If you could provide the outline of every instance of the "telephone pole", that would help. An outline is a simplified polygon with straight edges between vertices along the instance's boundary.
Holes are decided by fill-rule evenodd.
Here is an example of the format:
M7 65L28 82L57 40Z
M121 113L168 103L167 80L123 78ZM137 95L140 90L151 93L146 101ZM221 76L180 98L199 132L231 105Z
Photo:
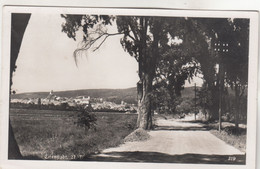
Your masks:
M220 80L219 85L219 123L218 130L221 131L222 127L222 118L223 110L222 106L223 107L222 103L223 99L223 95L224 81L224 72L222 63L220 63L219 68L219 82Z
M222 124L223 106L223 94L225 82L224 81L225 76L224 63L224 57L229 51L229 43L223 43L217 42L219 43L215 43L215 50L219 58L219 68L218 72L219 90L219 112L218 110L219 116L219 123L218 130L221 131L222 129Z

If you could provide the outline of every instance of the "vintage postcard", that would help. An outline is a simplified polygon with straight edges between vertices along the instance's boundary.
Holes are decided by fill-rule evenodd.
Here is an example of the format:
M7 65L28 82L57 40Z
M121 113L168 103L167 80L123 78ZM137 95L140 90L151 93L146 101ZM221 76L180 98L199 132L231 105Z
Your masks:
M257 98L258 42L258 13L250 11L215 11L152 9L100 8L19 7L5 6L3 12L3 22L1 78L1 136L1 168L44 168L48 167L69 168L159 168L222 168L251 169L255 167Z

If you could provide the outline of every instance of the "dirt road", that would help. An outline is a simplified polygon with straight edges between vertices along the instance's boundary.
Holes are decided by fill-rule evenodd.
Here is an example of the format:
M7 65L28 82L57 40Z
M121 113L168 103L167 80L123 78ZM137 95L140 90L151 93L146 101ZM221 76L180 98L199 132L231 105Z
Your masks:
M245 161L245 154L237 149L227 144L213 135L199 124L190 122L192 117L188 117L185 119L179 120L173 119L169 120L161 118L157 119L156 123L158 127L153 131L149 131L150 136L151 136L149 140L138 142L127 142L123 144L118 147L106 149L100 154L90 157L94 160L107 161L117 161L162 162L173 162L196 163L204 163L243 164Z

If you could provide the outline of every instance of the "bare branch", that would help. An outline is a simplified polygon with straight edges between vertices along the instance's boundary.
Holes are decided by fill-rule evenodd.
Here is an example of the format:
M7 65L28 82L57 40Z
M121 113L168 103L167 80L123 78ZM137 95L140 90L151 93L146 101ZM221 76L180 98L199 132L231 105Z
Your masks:
M74 61L75 59L76 66L78 66L77 63L77 57L82 55L82 53L88 50L99 40L103 37L104 37L104 38L98 46L99 47L96 47L93 51L93 52L99 49L108 37L122 34L124 33L113 33L111 34L102 32L102 34L95 38L88 38L87 40L83 40L80 44L81 44L81 47L78 47L73 53ZM92 34L94 34L93 32Z
M110 34L106 33L102 35L101 36L101 37L105 35L105 37L102 41L93 51L93 52L99 49L108 37L118 35L125 34L123 33L116 33ZM91 45L94 44L93 42ZM96 43L96 40L95 41Z
M102 41L93 51L94 52L99 49L109 36L106 36Z

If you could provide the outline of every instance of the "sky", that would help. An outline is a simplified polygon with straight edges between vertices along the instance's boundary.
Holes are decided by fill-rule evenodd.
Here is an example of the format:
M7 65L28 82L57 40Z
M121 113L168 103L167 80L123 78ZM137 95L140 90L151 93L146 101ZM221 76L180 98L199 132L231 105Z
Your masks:
M139 79L137 74L138 66L137 61L126 52L123 49L120 43L121 36L114 36L107 39L100 49L94 52L89 52L85 55L78 58L77 67L73 57L73 53L81 40L81 35L79 34L76 41L67 37L65 33L61 32L61 26L64 21L59 15L55 14L42 15L44 14L33 13L31 17L25 32L20 51L16 64L17 68L14 73L12 90L14 90L18 93L30 92L49 91L77 90L78 89L123 88L135 87ZM185 86L193 86L194 82L201 83L201 79L195 79L195 81L190 84L186 82ZM113 26L108 29L110 33L115 32L117 27Z

